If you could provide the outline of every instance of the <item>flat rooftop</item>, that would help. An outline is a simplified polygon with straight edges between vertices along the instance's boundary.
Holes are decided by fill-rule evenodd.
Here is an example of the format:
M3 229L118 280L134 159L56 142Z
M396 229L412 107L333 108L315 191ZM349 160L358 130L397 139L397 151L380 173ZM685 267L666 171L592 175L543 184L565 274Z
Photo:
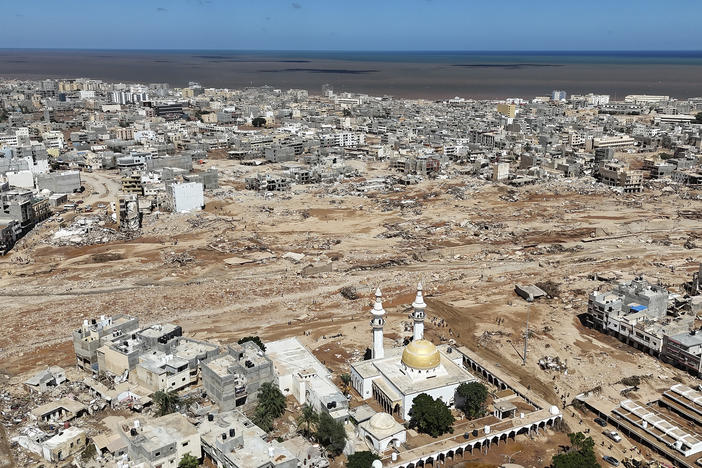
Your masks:
M284 375L291 374L309 369L313 369L318 376L329 379L331 378L331 374L327 368L306 348L294 337L266 343L266 355L273 361L276 372L280 375Z

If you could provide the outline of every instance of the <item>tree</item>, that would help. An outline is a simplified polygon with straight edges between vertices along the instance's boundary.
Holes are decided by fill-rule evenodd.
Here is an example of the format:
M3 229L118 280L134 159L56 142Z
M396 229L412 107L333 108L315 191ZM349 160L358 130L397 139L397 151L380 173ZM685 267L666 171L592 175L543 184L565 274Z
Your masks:
M277 386L270 382L265 382L260 386L258 397L258 405L264 407L267 413L271 414L274 419L280 416L285 412L286 404L285 397Z
M153 401L159 406L158 415L162 416L173 413L177 411L180 403L180 399L178 395L174 392L162 391L157 391L153 396Z
M553 456L551 464L552 468L597 468L600 466L597 461L594 451L594 440L590 437L586 437L582 432L567 434L571 442L571 446L566 452Z
M255 127L261 127L265 125L266 123L266 119L262 117L257 117L253 119L252 120L252 125Z
M702 124L702 112L698 112L695 117L694 123L701 124Z
M369 451L360 451L348 456L348 459L346 465L347 468L371 468L373 461L380 460L380 457L376 454Z
M347 373L343 373L345 374L341 374L340 378L342 382L344 385L344 390L346 393L351 382L351 376Z
M346 117L351 117L352 115L352 113L350 109L346 108L344 109L343 110L343 116Z
M97 452L96 447L94 443L90 443L88 444L87 444L81 455L81 460L85 462L86 462L93 459L97 454Z
M262 429L267 432L271 431L273 427L273 421L285 412L286 404L285 397L276 385L270 382L266 382L261 385L258 394L258 403L254 413L253 422Z
M244 344L242 343L247 342L251 341L258 345L258 346L261 350L265 352L266 351L266 347L262 341L259 336L247 336L238 340L238 344Z
M409 424L411 428L415 428L420 432L428 434L433 437L437 437L447 432L453 432L453 428L454 418L449 409L440 399L434 399L426 393L422 393L413 399L412 408L410 412L411 418Z
M594 440L590 437L586 437L581 431L576 433L569 433L568 436L570 440L572 447L579 451L593 451L594 445Z
M317 440L326 448L327 452L334 456L341 454L346 444L347 435L343 423L335 420L327 413L321 413L317 427L316 436Z
M659 154L659 157L663 160L667 160L673 158L673 155L670 153L663 152Z
M252 419L255 425L262 429L265 432L271 432L273 429L273 419L270 414L266 412L264 408L260 406L257 406L254 412L254 415Z
M199 462L198 458L194 457L190 453L186 453L180 461L178 465L178 468L196 468L199 466Z
M463 383L458 386L456 392L459 397L460 398L456 399L460 401L459 407L469 419L474 419L478 417L482 417L485 412L485 404L488 394L487 388L481 382L471 382L469 383Z
M298 418L297 422L299 426L304 426L303 433L308 438L312 433L311 428L318 424L320 418L318 413L314 409L313 407L305 403L302 407L300 416Z

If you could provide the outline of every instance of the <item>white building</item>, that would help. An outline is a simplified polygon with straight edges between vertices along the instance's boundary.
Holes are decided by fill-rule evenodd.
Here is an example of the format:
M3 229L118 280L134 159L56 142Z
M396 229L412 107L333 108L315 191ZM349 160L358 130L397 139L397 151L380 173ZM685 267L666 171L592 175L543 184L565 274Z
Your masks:
M44 145L48 148L52 148L63 149L65 146L65 142L63 134L61 131L50 131L42 133L42 138Z
M670 100L670 96L656 95L626 95L625 98L625 102L638 104L643 103L656 103Z
M278 385L282 393L287 396L292 394L301 405L306 403L311 406L318 412L325 411L336 420L343 421L348 420L348 400L332 381L332 376L328 369L308 350L295 337L266 343L266 355L272 360L278 380Z
M496 163L493 168L493 181L499 181L506 180L509 176L509 171L510 167L509 163Z
M171 208L173 212L181 213L201 210L205 204L204 199L203 184L196 182L172 184L168 187L168 192L170 200Z
M364 399L373 398L390 414L408 421L414 398L423 392L436 399L440 399L449 406L453 406L456 387L462 383L477 380L463 367L461 355L449 346L438 347L423 338L423 323L426 305L423 299L421 283L413 304L414 338L410 344L403 348L382 349L383 339L384 311L382 307L382 296L380 290L376 290L376 302L371 312L373 317L371 324L373 332L373 359L353 363L351 367L352 386Z
M361 438L365 440L369 448L378 453L383 453L390 447L399 448L401 444L406 442L406 430L404 426L400 424L388 413L377 413L368 420L363 422L358 425L358 432Z

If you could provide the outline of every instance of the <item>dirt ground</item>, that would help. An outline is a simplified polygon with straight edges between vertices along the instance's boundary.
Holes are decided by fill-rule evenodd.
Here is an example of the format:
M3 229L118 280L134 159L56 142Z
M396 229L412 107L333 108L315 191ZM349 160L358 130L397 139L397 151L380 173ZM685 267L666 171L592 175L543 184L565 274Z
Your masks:
M0 289L4 305L0 311L0 371L16 383L33 371L51 364L69 366L73 361L70 333L87 317L124 313L138 316L142 325L165 321L176 322L192 337L226 343L254 333L267 340L296 335L334 371L347 372L349 361L359 359L370 342L369 313L375 288L381 286L387 311L386 346L397 345L411 333L406 327L417 281L423 281L428 304L426 334L435 342L452 339L471 348L518 376L522 382L555 404L593 387L610 385L628 375L655 374L661 388L686 375L607 336L583 328L577 316L586 310L588 293L609 284L591 278L591 273L610 273L620 279L642 274L679 292L702 261L701 221L679 217L678 210L702 210L697 191L682 190L672 193L653 187L640 194L623 195L577 181L562 181L517 188L465 178L426 181L397 192L361 194L353 191L351 182L332 186L296 186L289 192L267 196L234 188L251 169L223 159L199 167L219 167L221 188L209 194L204 212L182 215L164 213L145 215L141 234L134 239L71 247L53 245L51 236L65 221L47 220L0 260ZM74 197L108 204L116 198L116 173L86 174L87 192ZM514 293L515 284L530 284L552 280L560 290L558 296L529 304ZM568 364L568 374L543 372L536 361L546 356L557 356ZM180 266L164 260L171 255L187 253L193 260ZM528 315L530 335L526 364L522 365L523 339ZM331 263L331 271L307 275L304 267ZM350 301L338 293L345 286L355 287L360 299ZM381 168L355 161L372 177L388 173ZM289 251L306 254L299 264L281 257ZM567 423L578 424L568 411Z

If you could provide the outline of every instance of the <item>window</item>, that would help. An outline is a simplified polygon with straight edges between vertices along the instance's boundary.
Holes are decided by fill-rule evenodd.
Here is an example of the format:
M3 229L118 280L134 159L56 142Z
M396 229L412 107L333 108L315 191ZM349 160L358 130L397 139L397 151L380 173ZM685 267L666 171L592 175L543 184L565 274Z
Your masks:
M188 446L189 442L190 441L187 441L182 443L182 447L184 447Z

